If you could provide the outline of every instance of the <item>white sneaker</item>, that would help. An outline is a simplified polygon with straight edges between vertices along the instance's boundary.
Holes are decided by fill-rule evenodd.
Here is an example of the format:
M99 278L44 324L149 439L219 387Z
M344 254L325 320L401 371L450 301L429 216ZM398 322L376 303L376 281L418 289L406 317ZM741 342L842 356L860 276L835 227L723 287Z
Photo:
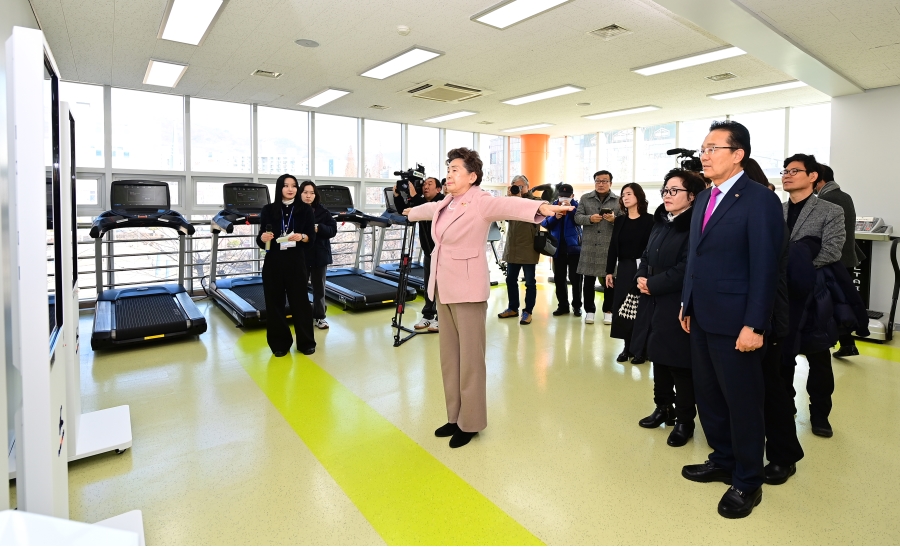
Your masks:
M595 315L594 313L586 313L585 316L585 323L588 324L593 324Z
M423 330L429 328L433 323L436 327L437 323L435 319L430 319L422 318L419 322L414 325L414 329L419 330Z
M605 313L604 312L604 316L603 323L606 325L611 325L612 319L612 314L609 312Z
M314 326L320 329L327 329L329 328L329 324L323 319L314 319Z
M439 328L438 321L437 319L431 321L429 327L428 325L427 330L430 332L439 332Z

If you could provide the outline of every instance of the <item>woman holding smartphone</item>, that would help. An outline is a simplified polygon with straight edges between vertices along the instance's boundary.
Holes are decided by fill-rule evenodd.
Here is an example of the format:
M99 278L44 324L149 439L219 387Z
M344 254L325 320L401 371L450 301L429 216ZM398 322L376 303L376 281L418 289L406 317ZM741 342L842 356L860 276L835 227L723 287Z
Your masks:
M296 200L298 189L297 179L293 175L285 174L277 178L275 191L276 201L263 207L260 216L260 231L257 237L257 246L267 250L262 270L263 286L267 312L267 342L275 357L281 357L289 353L293 340L285 311L285 297L290 305L297 337L297 350L306 355L314 354L316 344L313 332L312 311L308 301L307 282L308 276L304 250L313 245L316 235L313 209L301 200Z

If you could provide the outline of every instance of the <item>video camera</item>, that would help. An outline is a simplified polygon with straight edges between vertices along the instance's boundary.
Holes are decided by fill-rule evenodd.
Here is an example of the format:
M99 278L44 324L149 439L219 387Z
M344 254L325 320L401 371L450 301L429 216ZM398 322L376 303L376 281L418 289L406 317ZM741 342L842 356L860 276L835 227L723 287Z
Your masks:
M677 161L679 161L681 169L697 173L701 173L703 170L702 164L699 158L695 156L698 150L692 150L681 148L667 150L667 155L678 155Z
M409 186L412 184L417 195L422 195L425 176L424 171L424 167L420 164L416 164L415 168L411 168L406 171L395 171L394 175L400 177L396 185L397 191L402 195L405 200L410 200Z

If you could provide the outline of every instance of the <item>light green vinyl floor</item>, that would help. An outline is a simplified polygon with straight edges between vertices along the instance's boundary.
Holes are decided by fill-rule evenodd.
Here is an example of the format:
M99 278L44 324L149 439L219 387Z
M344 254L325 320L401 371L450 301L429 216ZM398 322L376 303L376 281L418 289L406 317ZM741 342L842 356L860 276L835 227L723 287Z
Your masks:
M135 445L123 455L100 455L70 465L70 510L72 519L93 522L133 509L143 510L147 544L895 544L900 543L900 420L900 346L860 343L862 356L834 362L836 382L831 440L810 434L805 390L806 362L797 367L798 431L806 454L795 476L782 486L765 486L763 502L748 519L727 522L714 511L725 485L691 483L680 477L680 466L704 461L709 451L701 430L685 448L666 446L667 429L647 431L636 423L653 409L651 366L615 363L622 342L608 338L609 326L585 324L574 316L551 317L555 304L552 285L540 284L533 324L495 318L507 303L504 285L493 290L488 312L488 428L463 449L452 450L432 432L445 421L436 335L419 336L398 348L392 347L391 309L352 313L329 307L330 331L317 331L318 349L311 359L298 354L275 360L266 347L264 330L239 330L221 310L201 300L210 330L198 339L95 354L89 347L92 316L82 315L82 388L85 411L123 404L130 405ZM414 324L422 300L411 305L404 322Z

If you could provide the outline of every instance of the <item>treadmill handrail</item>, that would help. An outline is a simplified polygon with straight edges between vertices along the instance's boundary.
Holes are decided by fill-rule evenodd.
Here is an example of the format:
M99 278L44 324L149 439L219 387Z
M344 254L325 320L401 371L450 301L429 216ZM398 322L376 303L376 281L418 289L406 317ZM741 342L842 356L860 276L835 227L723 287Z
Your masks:
M109 210L102 213L93 221L90 231L90 236L95 239L102 238L106 233L117 229L139 227L161 227L170 228L189 236L195 234L195 228L180 212L169 210L159 213L129 213L119 210Z
M219 232L224 231L229 234L233 233L235 224L243 223L249 225L259 225L261 217L261 212L251 213L247 213L224 209L218 212L211 221L210 227L213 232Z

